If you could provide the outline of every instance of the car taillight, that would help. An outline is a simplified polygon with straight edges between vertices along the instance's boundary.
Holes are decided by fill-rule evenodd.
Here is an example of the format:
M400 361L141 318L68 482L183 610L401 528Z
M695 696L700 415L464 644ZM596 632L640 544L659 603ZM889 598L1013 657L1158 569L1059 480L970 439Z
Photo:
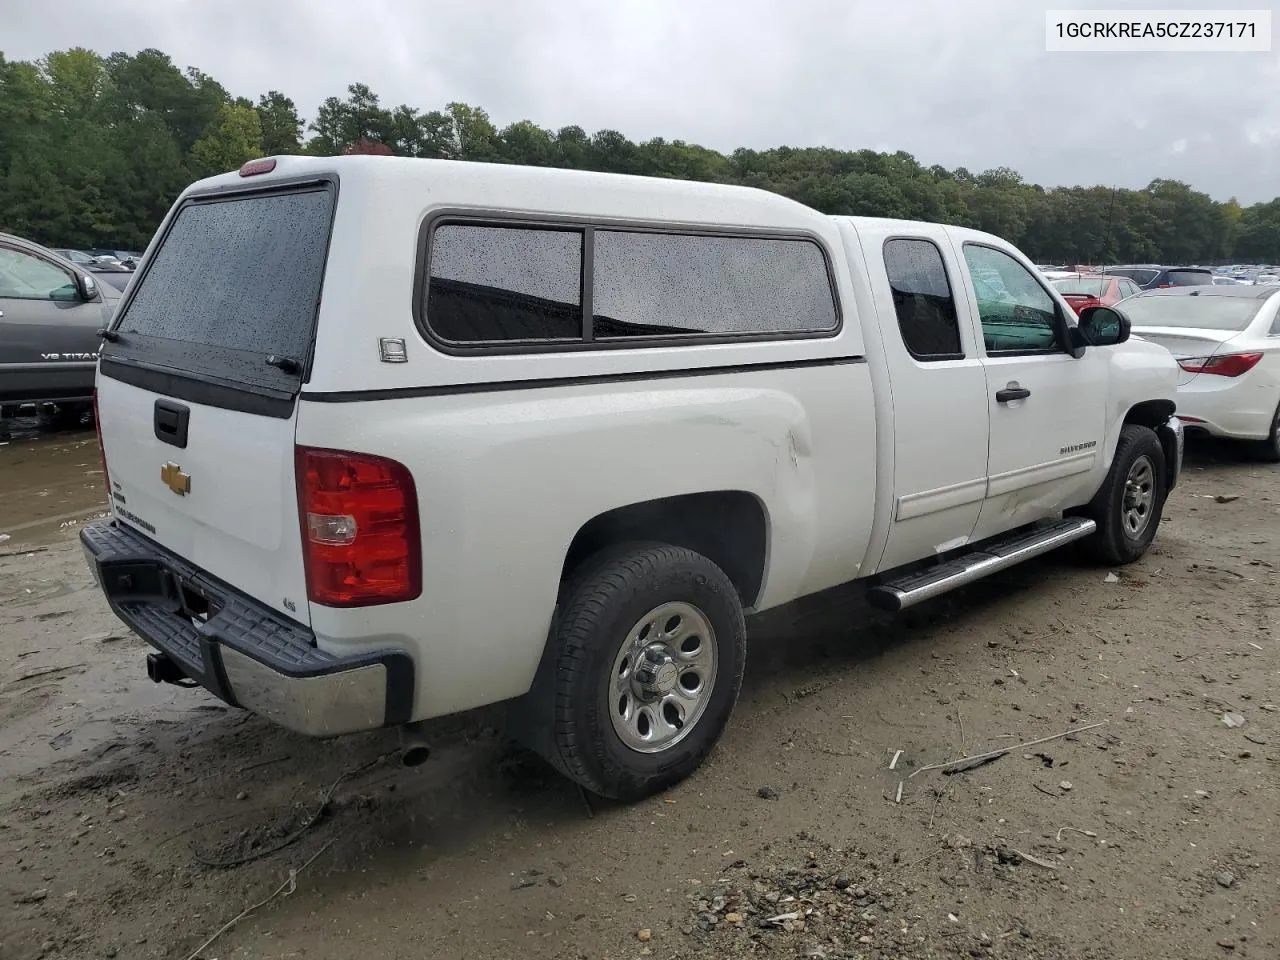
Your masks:
M1173 288L1175 285L1171 283L1162 283L1157 285L1157 289Z
M1183 370L1190 373L1201 373L1232 377L1237 377L1251 370L1262 358L1263 353L1251 353L1228 354L1220 356L1182 359L1178 361Z
M99 412L98 394L96 388L93 392L93 415L97 442L99 447L100 459L109 506L111 499L111 489L102 435L101 421Z
M398 462L379 457L349 452L298 447L296 451L296 471L301 529L308 596L312 602L333 607L355 607L412 600L421 593L421 553L416 490L409 470Z

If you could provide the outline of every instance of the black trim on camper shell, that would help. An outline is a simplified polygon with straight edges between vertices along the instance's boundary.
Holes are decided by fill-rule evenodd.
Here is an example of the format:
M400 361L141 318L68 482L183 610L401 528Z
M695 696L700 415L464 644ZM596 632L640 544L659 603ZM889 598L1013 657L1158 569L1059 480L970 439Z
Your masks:
M866 357L859 355L811 358L795 360L659 370L636 371L567 377L521 379L495 382L474 382L431 386L345 391L304 391L300 397L305 401L335 403L357 402L554 388L745 373L785 369L856 364L866 364Z

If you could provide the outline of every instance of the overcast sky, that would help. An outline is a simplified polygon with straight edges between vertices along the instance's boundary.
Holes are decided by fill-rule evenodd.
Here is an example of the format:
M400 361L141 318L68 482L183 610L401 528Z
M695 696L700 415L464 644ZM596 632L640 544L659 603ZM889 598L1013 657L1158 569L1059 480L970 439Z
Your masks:
M498 126L525 118L547 127L615 128L637 142L657 135L726 150L784 145L909 151L923 163L979 170L1004 165L1043 185L1100 184L1140 187L1156 177L1183 180L1221 200L1235 194L1244 204L1280 195L1280 53L1085 54L1044 52L1046 8L1259 8L1276 10L1277 0L1224 0L1074 3L1069 0L429 0L123 0L1 0L0 48L9 59L33 59L55 49L83 46L105 53L159 47L181 67L198 66L240 96L283 89L309 119L322 99L359 80L370 85L388 107L402 103L433 110L454 99L485 108Z

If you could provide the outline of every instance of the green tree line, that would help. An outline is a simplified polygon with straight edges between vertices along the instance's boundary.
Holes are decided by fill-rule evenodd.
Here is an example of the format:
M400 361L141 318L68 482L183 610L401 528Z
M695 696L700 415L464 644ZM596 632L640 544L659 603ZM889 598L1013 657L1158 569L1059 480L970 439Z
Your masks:
M74 48L33 62L0 60L0 229L55 246L141 249L180 190L195 179L235 169L248 159L264 155L365 153L562 167L748 185L777 192L828 213L868 215L937 221L974 227L1006 237L1037 260L1059 262L1280 262L1280 198L1243 208L1232 199L1223 204L1179 181L1157 180L1138 190L1097 186L1041 188L1006 167L980 172L923 165L907 152L780 147L760 151L741 148L726 154L682 141L657 138L638 143L608 128L591 134L576 125L552 131L525 119L499 129L483 109L457 102L426 112L406 104L387 108L367 85L356 83L320 104L309 124L286 94L273 90L252 99L233 95L215 79L195 68L180 69L159 49L104 56Z

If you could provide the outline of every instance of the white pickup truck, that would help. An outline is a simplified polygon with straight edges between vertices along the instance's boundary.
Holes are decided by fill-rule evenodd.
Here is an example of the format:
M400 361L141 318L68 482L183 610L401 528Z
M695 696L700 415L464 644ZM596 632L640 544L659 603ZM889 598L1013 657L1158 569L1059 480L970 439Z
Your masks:
M1020 252L992 235L937 224L828 216L768 192L728 186L556 170L377 157L275 157L189 187L159 230L104 339L97 382L98 419L113 515L81 533L87 559L115 613L156 648L147 665L154 680L197 682L217 696L308 735L327 736L383 726L404 727L409 763L424 756L420 720L510 699L522 735L568 776L598 794L635 799L693 772L722 733L739 690L746 651L744 616L853 579L866 583L872 602L895 611L1072 541L1084 540L1107 565L1137 560L1148 548L1181 465L1182 435L1173 413L1178 367L1166 349L1133 339L1120 312L1098 307L1078 319Z

